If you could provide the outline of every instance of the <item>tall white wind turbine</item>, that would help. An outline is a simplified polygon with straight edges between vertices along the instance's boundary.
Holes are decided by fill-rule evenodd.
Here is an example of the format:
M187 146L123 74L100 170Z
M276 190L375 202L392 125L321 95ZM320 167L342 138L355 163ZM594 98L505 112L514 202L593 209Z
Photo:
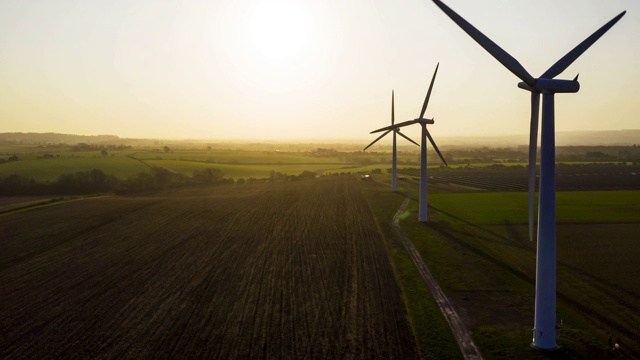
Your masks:
M418 118L400 123L372 131L371 133L394 130L409 125L417 123L421 124L422 128L421 141L421 158L419 202L419 221L423 222L427 222L427 150L427 137L446 166L447 164L445 160L426 127L427 124L434 124L434 119L425 119L424 116L429 100L439 65L438 62L426 96L423 105L420 115Z
M627 11L622 12L596 31L558 61L538 78L533 78L518 61L442 2L438 0L432 0L436 5L481 46L522 81L517 86L531 92L531 114L529 156L529 235L533 238L533 221L536 151L540 94L543 94L542 117L540 174L536 276L535 315L532 347L544 350L556 349L556 275L555 166L554 93L577 93L580 87L577 76L572 80L557 80L552 78L560 74L616 23Z
M385 132L377 138L366 147L362 150L364 151L366 150L390 132L393 131L393 137L392 160L392 191L397 191L397 163L396 140L396 134L400 135L417 146L419 146L417 143L405 135L401 133L399 128L394 129L390 129ZM394 125L395 116L394 105L394 92L392 89L392 102L391 121L391 125Z

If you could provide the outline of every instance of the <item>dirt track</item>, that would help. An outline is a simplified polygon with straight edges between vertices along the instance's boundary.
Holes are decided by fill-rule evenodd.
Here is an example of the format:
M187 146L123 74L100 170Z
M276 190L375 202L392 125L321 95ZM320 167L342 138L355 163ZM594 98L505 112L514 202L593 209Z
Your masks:
M465 359L483 359L482 355L478 347L474 343L470 333L456 312L452 304L438 285L425 264L417 250L399 226L399 219L406 209L411 199L409 195L402 204L393 219L393 226L396 232L401 239L425 283L428 287L433 295L439 307L449 324L455 338Z

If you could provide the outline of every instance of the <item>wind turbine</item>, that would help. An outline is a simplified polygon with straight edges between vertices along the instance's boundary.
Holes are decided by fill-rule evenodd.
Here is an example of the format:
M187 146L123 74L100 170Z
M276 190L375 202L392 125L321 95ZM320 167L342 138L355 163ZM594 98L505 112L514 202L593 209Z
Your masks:
M396 133L403 137L417 146L420 145L405 135L401 133L399 128L394 129L390 129L385 132L363 149L364 152L366 150L390 132L393 131L393 138L392 161L392 191L397 191L397 163L396 140ZM394 108L394 92L392 89L392 101L391 122L392 127L394 124L395 113Z
M554 93L574 93L579 91L578 75L572 80L557 80L553 78L561 73L569 66L618 21L627 11L622 12L592 34L553 65L538 78L533 78L518 61L442 2L438 0L432 0L436 5L481 46L522 81L518 84L520 88L531 92L531 114L529 156L529 229L530 239L533 235L533 217L536 151L540 94L543 95L542 114L541 147L539 199L536 277L535 314L532 346L542 350L556 349L556 256L555 191L555 141L554 118Z
M427 222L427 155L426 157L427 137L446 166L447 164L445 160L426 127L427 124L434 124L434 119L425 119L424 116L429 100L439 65L439 62L435 70L419 117L415 119L407 121L372 131L371 133L394 130L409 125L417 123L421 124L422 128L421 141L421 158L420 181L419 208L419 221L423 222Z

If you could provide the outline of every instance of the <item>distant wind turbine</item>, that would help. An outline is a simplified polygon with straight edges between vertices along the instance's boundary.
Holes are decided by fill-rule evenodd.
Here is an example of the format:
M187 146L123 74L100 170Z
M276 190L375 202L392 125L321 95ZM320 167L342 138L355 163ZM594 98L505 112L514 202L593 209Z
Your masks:
M627 13L624 11L608 22L559 60L537 79L532 77L518 61L442 2L438 0L432 0L436 5L481 46L522 81L518 84L520 88L531 92L531 113L529 155L529 237L533 238L533 225L536 153L540 95L543 94L542 117L540 175L537 252L535 314L533 341L532 346L544 350L556 349L556 279L555 166L554 93L574 93L579 91L578 75L572 80L557 80L552 78L560 74Z
M392 191L397 191L397 162L396 139L396 134L400 135L417 146L420 145L405 135L401 133L399 127L394 129L390 129L385 132L363 149L364 152L366 150L390 132L393 131L393 138L392 161ZM394 103L394 92L392 89L392 101L391 120L391 124L393 127L395 118Z
M434 124L434 119L425 119L424 116L429 100L439 65L439 62L435 70L419 117L415 119L407 121L372 131L371 133L394 130L409 125L417 123L421 124L422 128L421 141L421 158L420 181L419 210L419 221L423 222L427 221L427 154L426 148L427 146L427 137L445 165L447 165L446 161L442 155L426 127L427 124Z

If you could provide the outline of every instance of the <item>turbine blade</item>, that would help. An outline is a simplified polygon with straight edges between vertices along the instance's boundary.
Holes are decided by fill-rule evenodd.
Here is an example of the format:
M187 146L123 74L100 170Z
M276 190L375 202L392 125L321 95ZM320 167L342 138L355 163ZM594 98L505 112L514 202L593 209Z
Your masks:
M535 186L537 139L539 116L540 93L531 92L531 118L530 129L529 152L529 173L528 186L529 234L530 241L533 241L534 218L535 214Z
M394 92L392 89L392 107L391 120L391 124L394 125L395 114L394 107Z
M384 131L388 130L392 130L398 128L412 124L418 121L414 119L415 120L411 120L403 122L397 124L384 127L370 132L371 133L375 133Z
M399 131L397 131L397 135L398 134L403 137L417 146L421 146L420 145L405 135Z
M440 63L438 63L435 70L426 96L423 105L419 118L423 118L425 112L427 107L434 83L435 78L438 70L439 64Z
M386 135L392 130L388 130L385 132L377 138L366 147L362 150L364 151L370 147Z
M448 166L448 165L442 154L438 148L435 142L431 136L427 128L426 131L426 135L429 140L433 146L439 156L445 165Z
M624 11L611 20L596 31L590 36L578 45L557 62L548 69L545 73L540 76L542 78L553 78L561 73L569 66L592 45L614 25L625 15L626 11Z
M438 0L434 0L432 1L461 28L505 67L515 75L530 86L534 86L535 80L517 60L483 34L481 32L442 2Z

